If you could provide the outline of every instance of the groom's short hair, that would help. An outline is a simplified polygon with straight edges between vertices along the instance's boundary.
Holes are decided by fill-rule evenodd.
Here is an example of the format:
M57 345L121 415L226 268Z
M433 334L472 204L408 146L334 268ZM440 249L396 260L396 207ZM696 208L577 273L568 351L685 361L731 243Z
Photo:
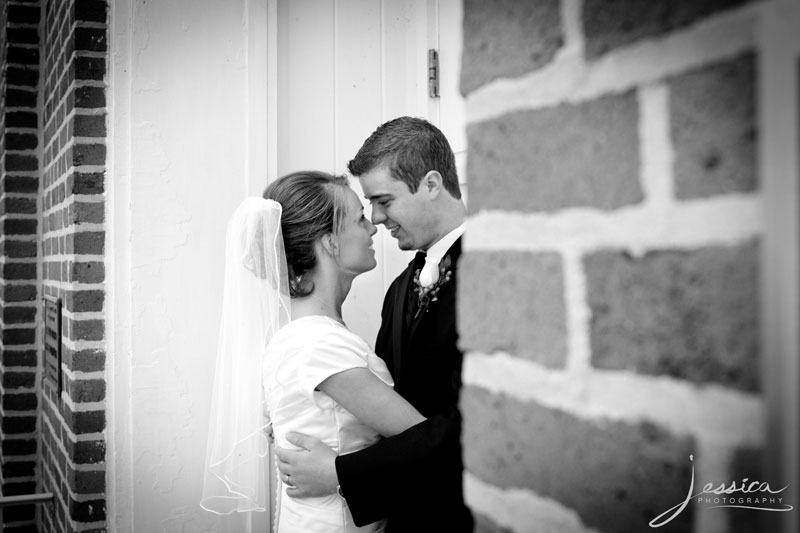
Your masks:
M357 177L378 167L386 166L394 178L404 182L412 193L416 192L423 177L430 171L435 170L442 176L444 188L454 197L460 200L461 192L459 186L454 154L444 134L435 126L424 119L405 116L388 121L377 128L363 144L356 155L348 164L348 169L353 176Z

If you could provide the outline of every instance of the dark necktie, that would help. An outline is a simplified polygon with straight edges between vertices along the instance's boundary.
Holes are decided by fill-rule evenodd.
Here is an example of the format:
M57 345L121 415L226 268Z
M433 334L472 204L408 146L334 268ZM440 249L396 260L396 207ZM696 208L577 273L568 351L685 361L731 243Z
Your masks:
M418 251L415 256L412 266L411 272L412 276L408 289L406 307L406 325L410 324L416 313L419 305L419 299L417 291L417 286L414 280L416 271L422 268L425 262L426 253L423 251Z

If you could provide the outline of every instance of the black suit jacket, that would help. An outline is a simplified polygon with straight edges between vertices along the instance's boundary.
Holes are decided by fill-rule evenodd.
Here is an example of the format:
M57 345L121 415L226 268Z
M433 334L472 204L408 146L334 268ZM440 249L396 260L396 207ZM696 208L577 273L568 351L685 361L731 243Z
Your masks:
M461 441L461 416L458 409L463 353L457 348L456 314L457 263L461 252L461 238L451 246L446 255L450 257L452 277L439 291L437 301L430 303L426 311L408 325L405 318L408 292L416 270L421 266L412 261L391 285L384 300L381 325L376 342L376 352L387 364L395 379L395 390L415 407L427 420L397 435L358 452L337 457L336 464L340 484L356 524L363 525L388 517L387 531L392 532L422 532L427 531L472 532L474 520L463 501Z

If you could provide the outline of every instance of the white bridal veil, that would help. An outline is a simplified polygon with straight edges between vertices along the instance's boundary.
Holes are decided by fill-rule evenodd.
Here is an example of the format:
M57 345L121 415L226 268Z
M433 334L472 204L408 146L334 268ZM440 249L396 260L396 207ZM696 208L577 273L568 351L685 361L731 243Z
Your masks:
M262 359L265 347L275 332L289 320L289 302L287 269L280 226L281 206L276 202L258 197L246 198L237 209L228 224L226 238L224 293L215 372L201 507L216 514L269 510L269 446L265 430L269 422L262 386Z

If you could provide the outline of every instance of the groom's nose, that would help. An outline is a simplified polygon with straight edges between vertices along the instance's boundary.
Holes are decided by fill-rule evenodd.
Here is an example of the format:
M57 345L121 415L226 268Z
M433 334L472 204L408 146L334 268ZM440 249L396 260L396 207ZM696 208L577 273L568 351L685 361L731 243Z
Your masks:
M378 225L384 223L387 219L382 207L378 205L373 205L372 208L371 219L373 224L377 226Z

